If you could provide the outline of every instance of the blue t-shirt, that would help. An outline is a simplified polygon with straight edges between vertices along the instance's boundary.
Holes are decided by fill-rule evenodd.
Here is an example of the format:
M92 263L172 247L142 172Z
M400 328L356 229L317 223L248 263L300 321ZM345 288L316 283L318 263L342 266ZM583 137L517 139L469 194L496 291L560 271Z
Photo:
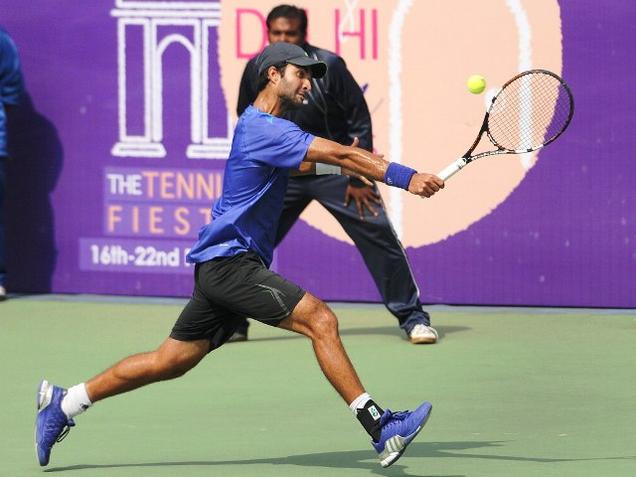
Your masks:
M225 167L222 195L213 206L211 223L201 228L198 240L187 257L190 263L201 263L217 257L225 257L248 251L255 251L268 267L271 263L277 228L287 187L290 169L298 169L305 156L314 136L301 130L296 124L260 111L250 105L240 117L235 130L230 154Z

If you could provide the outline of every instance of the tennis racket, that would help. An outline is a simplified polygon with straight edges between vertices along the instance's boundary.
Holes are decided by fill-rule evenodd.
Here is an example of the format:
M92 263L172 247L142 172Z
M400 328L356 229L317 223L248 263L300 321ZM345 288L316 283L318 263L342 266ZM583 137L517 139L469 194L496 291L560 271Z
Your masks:
M440 172L438 176L445 181L471 162L487 156L502 154L519 154L535 151L553 142L566 130L571 121L574 111L574 100L570 89L563 79L550 71L539 69L534 69L519 74L507 82L493 99L485 116L478 136L467 152ZM471 155L485 134L496 149Z

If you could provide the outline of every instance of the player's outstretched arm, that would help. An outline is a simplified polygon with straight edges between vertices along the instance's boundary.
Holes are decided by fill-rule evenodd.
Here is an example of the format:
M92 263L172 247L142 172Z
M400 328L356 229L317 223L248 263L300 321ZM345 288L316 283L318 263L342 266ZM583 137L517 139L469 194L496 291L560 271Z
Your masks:
M328 174L349 176L358 179L368 186L373 186L373 182L368 179L364 176L355 172L339 166L328 165L324 163L312 162L305 160L300 164L299 170L291 170L291 176L316 175L323 175ZM357 147L359 143L359 139L355 137L351 145L353 147Z
M370 179L383 182L389 185L402 188L416 195L424 197L429 197L444 187L444 182L437 176L426 173L420 173L406 166L400 164L388 162L381 156L356 147L344 146L332 141L322 138L316 137L310 145L304 161L308 162L329 164L347 169Z

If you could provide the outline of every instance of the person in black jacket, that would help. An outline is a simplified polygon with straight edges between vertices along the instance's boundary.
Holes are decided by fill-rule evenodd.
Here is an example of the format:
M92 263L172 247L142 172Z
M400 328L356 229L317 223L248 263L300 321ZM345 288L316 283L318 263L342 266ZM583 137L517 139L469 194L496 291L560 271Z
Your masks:
M277 233L276 244L280 243L302 212L312 200L316 200L334 216L354 242L374 279L386 307L394 315L412 343L419 344L435 343L438 337L435 329L431 327L429 314L423 310L418 290L404 250L393 229L376 186L371 187L354 178L332 175L327 167L324 172L319 169L315 173L324 175L300 176L290 178ZM304 10L291 5L279 5L271 10L267 17L269 43L286 42L301 46L310 57L328 64L327 74L321 79L313 79L312 89L304 105L289 112L287 117L309 133L347 145L357 139L361 148L373 151L371 117L361 89L348 69L343 59L334 53L306 43L307 17ZM258 76L254 58L247 63L241 80L237 111L239 117L257 96ZM243 341L247 339L248 322L246 318L230 341Z

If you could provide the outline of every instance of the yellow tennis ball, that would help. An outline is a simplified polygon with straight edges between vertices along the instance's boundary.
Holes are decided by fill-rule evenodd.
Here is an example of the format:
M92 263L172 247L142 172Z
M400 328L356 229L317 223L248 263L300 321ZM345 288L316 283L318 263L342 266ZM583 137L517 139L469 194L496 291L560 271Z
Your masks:
M480 75L471 75L467 81L467 87L470 92L474 94L479 94L483 92L486 86L486 81L484 77Z

